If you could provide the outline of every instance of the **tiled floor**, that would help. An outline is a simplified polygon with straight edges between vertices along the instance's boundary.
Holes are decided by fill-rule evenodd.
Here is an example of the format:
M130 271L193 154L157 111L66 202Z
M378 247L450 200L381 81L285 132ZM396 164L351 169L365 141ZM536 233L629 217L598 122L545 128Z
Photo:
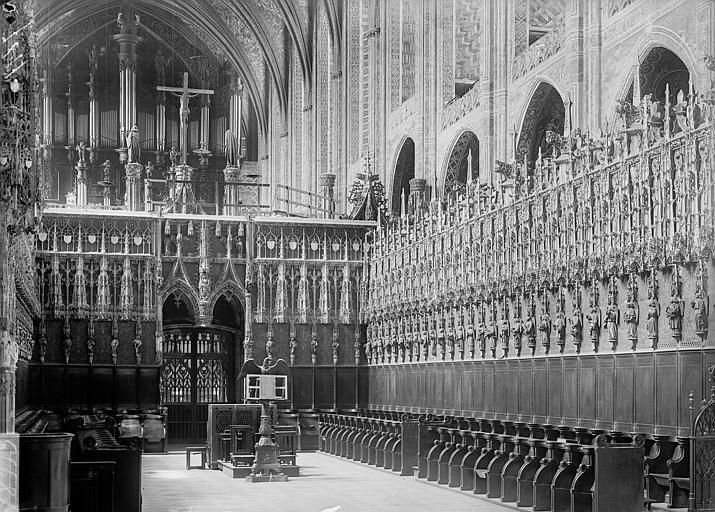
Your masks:
M411 477L403 477L390 472L346 461L320 453L302 453L297 456L302 476L286 482L249 484L239 479L232 479L218 471L184 469L185 455L183 451L171 451L167 454L144 454L143 459L143 512L236 512L243 511L318 512L340 506L339 512L424 511L448 510L452 512L504 512L510 509L460 493L417 482Z

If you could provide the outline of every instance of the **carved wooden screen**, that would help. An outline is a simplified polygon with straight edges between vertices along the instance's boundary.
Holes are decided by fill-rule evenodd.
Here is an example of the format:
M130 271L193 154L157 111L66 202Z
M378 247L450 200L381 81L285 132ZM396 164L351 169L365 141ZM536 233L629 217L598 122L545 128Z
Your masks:
M691 439L691 458L690 479L691 497L690 510L707 511L715 511L715 399L713 396L704 404L693 425L693 435Z
M225 403L233 400L233 383L234 355L233 350L235 334L232 330L213 327L173 327L165 329L163 342L164 358L162 370L162 403L168 407L167 436L171 442L202 442L206 435L206 423L208 418L207 405L211 403Z

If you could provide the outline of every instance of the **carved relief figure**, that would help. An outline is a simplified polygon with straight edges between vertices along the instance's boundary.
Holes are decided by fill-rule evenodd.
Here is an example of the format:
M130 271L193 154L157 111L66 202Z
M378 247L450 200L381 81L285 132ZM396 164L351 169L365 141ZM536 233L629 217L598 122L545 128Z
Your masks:
M630 300L625 304L624 321L626 322L628 330L628 338L633 344L634 350L637 342L637 327L639 319L638 305L634 300Z
M113 336L111 342L110 341L111 356L113 364L117 364L118 351L119 345L119 339L115 336Z
M175 167L179 165L180 161L181 153L177 150L176 146L172 146L170 151L169 152L169 157L171 164L172 167Z
M534 317L532 311L532 307L528 307L527 316L524 322L524 334L527 339L527 343L533 354L535 350L536 342L536 326Z
M142 364L141 363L142 356L141 349L143 342L141 338L141 336L137 335L134 340L134 346L136 365Z
M581 345L582 339L583 315L579 301L574 306L570 321L571 325L571 334L573 338L573 341L576 346L578 351Z
M317 362L317 352L318 346L317 333L315 328L313 328L311 334L311 357L312 363L314 366Z
M544 346L547 354L549 352L550 342L551 320L548 313L546 305L543 306L542 312L539 319L539 324L538 329L541 334L541 338L542 346ZM554 324L556 327L556 318Z
M84 141L80 141L78 145L76 147L77 156L77 160L79 165L86 164L86 158L87 150L86 145Z
M72 345L71 330L70 331L69 315L70 314L66 313L63 328L63 345L65 361L68 365L69 364Z
M296 352L298 344L294 332L292 332L290 338L289 342L290 364L293 365L295 364ZM370 355L368 354L369 348L369 342L365 347L368 360L370 360Z
M680 338L682 331L683 302L678 293L677 287L673 287L671 291L671 297L665 312L668 319L671 331L674 338Z

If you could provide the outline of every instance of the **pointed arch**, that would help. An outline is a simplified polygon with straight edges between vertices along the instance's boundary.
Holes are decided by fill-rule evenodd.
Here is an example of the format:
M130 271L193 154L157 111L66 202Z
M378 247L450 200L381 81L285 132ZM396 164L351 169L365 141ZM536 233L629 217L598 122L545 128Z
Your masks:
M469 156L471 151L473 178L476 182L479 175L479 139L473 131L466 129L460 132L456 135L444 162L443 169L440 180L440 188L444 196L460 189L467 183L468 163Z
M244 288L237 282L233 280L224 280L212 293L209 297L208 302L210 311L212 311L220 297L227 293L236 298L242 307L245 308L245 297L246 293Z
M528 101L522 114L522 119L515 156L516 160L520 162L526 157L529 166L533 166L540 148L544 154L548 149L546 141L546 131L553 131L563 136L566 121L566 115L563 97L554 84L542 78L535 84Z
M415 177L415 145L414 140L407 136L402 139L394 168L392 182L391 205L393 213L399 214L401 206L401 197L403 193L407 199L410 191L409 181Z
M164 304L171 295L179 295L186 299L186 300L192 309L192 315L195 321L199 313L199 301L197 293L185 280L176 278L168 281L162 288L160 291L160 301L163 307Z

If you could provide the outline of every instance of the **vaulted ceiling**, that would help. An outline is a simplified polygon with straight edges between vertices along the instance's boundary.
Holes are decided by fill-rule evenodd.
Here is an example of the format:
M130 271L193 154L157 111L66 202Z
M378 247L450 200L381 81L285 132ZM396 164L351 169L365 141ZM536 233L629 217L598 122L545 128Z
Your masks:
M283 114L287 112L288 92L288 49L297 53L304 77L304 83L310 88L313 81L313 12L321 2L328 16L334 48L339 51L340 32L341 28L339 0L56 0L35 0L35 23L37 28L40 58L55 65L74 48L99 31L114 31L117 15L123 5L131 5L140 16L142 29L166 47L189 68L189 59L198 51L205 55L214 57L218 63L228 63L241 74L257 113L261 130L266 127L268 90L275 90Z

